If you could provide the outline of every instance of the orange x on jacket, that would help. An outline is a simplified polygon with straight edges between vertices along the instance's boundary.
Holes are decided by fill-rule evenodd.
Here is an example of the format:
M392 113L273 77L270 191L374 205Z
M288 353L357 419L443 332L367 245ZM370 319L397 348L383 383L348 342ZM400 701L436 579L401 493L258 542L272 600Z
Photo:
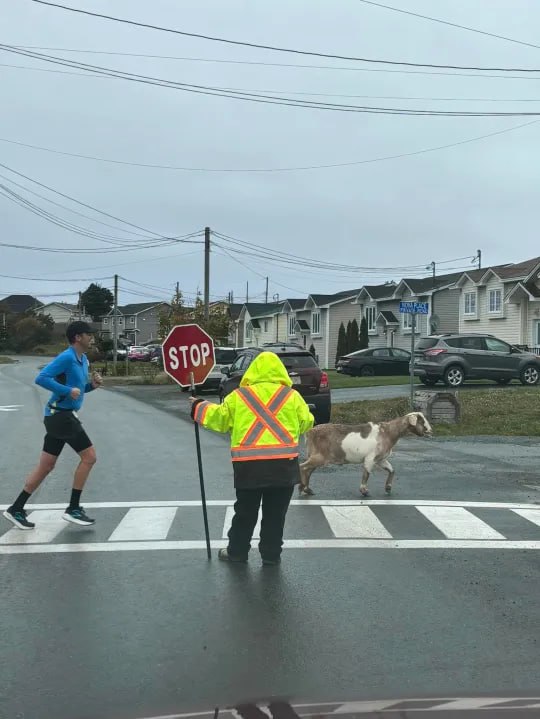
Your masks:
M253 361L241 380L240 387L229 394L221 405L199 400L193 410L193 419L203 427L222 433L231 432L231 453L233 462L276 459L292 459L299 456L299 437L313 427L314 418L302 396L291 388L292 382L282 362L276 354L262 351Z

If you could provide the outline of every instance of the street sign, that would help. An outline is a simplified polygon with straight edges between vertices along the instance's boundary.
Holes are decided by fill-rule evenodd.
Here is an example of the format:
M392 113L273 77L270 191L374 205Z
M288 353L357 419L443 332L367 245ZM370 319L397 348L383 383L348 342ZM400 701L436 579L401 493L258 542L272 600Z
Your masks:
M213 340L202 328L195 324L177 325L169 333L162 345L164 369L168 375L183 387L192 387L192 382L191 374L195 385L203 384L215 365L214 348Z
M400 313L407 314L422 314L426 315L429 314L429 303L416 302L408 301L401 301L399 309Z

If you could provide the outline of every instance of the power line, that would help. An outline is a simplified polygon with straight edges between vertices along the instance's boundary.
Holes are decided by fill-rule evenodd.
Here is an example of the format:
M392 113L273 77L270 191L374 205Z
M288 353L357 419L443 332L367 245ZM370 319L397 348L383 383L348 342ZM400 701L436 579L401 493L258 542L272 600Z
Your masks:
M386 5L372 0L360 0L360 2L370 5L426 20L479 34L521 45L540 49L540 45L530 43L506 36L500 35L486 31L452 22L424 15L414 12Z
M133 82L162 87L205 96L218 97L253 103L329 111L368 114L378 114L408 116L476 117L538 116L539 112L507 112L418 109L353 105L342 103L331 103L258 93L229 91L225 88L172 81L160 78L122 71L112 68L81 63L43 54L20 50L13 46L0 44L0 49L47 62L80 69L85 71L118 78Z
M319 165L288 167L258 168L215 168L178 166L131 162L58 150L37 145L25 143L4 138L0 138L0 142L3 142L27 148L59 155L113 164L174 171L220 173L260 173L289 172L336 168L360 165L405 158L452 148L486 139L523 128L538 122L538 119L522 124L455 142L409 152L341 163L332 163Z
M63 278L58 279L58 278L51 279L43 277L12 276L10 275L0 274L0 278L15 279L19 279L27 281L57 282L71 282L76 281L87 282L96 282L113 279L111 276L94 278L75 278L75 280L72 278L67 279Z
M293 54L343 60L390 65L400 65L404 66L487 71L516 72L539 72L539 69L467 66L427 63L421 63L367 58L334 54L268 45L219 37L179 30L104 14L93 12L43 0L32 0L32 2L83 15L148 29L189 37L233 45Z
M502 75L481 73L440 72L430 71L364 67L350 67L326 65L311 65L292 63L284 63L261 61L221 59L181 56L175 56L120 52L116 51L78 50L79 49L19 45L13 47L21 49L57 51L63 52L82 53L160 59L207 63L273 67L284 68L294 68L301 69L358 72L387 73L463 77L472 77L529 80L536 80L540 79L535 77ZM53 72L65 74L81 74L64 71L5 64L0 64L1 66L35 70L45 72Z

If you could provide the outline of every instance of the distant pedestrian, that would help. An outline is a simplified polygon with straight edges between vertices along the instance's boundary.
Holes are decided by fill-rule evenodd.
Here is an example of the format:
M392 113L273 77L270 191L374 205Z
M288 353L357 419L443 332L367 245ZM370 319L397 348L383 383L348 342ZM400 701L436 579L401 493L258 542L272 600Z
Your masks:
M299 449L299 437L313 427L314 418L302 396L292 388L292 382L284 365L276 354L262 351L254 360L242 378L240 387L227 396L221 405L191 397L193 419L204 427L222 433L231 432L231 448L236 494L235 512L228 535L229 541L227 549L220 550L219 558L224 561L246 563L262 500L262 517L259 549L264 565L277 565L280 561L285 520L294 487L300 480L298 459Z
M66 443L80 456L80 462L75 472L70 502L63 515L64 520L80 525L92 525L96 521L88 517L80 502L81 494L89 474L96 461L95 450L77 415L77 411L81 408L85 394L101 386L103 378L96 372L88 379L89 365L85 352L94 344L93 330L87 322L75 321L68 326L66 334L71 346L60 354L40 372L34 382L53 393L46 405L44 421L46 433L39 463L27 478L23 490L12 505L4 513L4 517L21 530L32 530L36 525L27 519L25 504L34 492L53 469Z

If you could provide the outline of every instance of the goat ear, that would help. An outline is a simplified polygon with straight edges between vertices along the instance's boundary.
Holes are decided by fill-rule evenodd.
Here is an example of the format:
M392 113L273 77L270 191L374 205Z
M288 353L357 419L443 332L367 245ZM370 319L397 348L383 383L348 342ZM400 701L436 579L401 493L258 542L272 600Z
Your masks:
M414 427L415 426L417 425L418 419L418 414L416 413L411 413L408 415L409 419L409 424Z

